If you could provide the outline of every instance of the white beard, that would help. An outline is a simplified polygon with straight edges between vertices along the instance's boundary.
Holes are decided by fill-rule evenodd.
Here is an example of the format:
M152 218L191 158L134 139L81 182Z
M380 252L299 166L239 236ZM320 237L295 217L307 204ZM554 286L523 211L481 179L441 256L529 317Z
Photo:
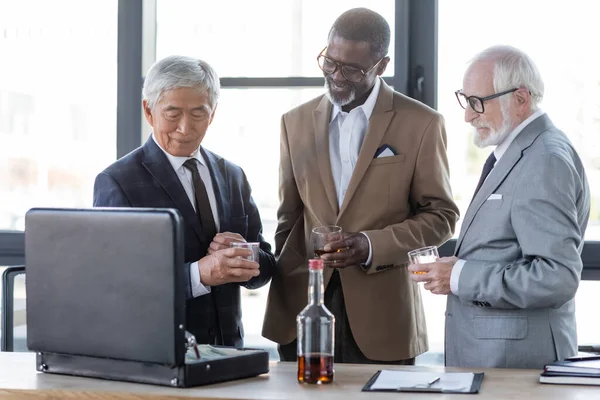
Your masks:
M488 128L489 130L489 134L486 138L482 137L476 129L474 135L473 140L475 145L480 148L484 148L490 146L496 146L503 142L506 137L512 132L513 122L512 120L504 108L502 108L502 112L503 122L501 127L496 131L489 122L477 122L471 125L476 128Z
M335 97L332 93L329 80L325 78L325 84L324 86L326 90L326 95L329 100L333 104L337 105L338 107L342 107L349 104L355 100L356 92L354 88L350 88L350 93L345 97L338 97L340 96Z

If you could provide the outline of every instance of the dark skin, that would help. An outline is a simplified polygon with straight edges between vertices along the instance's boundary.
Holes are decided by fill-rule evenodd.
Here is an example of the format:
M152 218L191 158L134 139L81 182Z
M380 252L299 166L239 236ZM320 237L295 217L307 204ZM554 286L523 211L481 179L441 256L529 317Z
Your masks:
M321 259L325 261L325 265L334 268L345 268L354 265L363 264L367 261L369 253L369 245L367 237L361 233L342 233L342 240L325 245L324 250L328 253L322 254Z
M355 92L355 100L342 107L343 111L348 112L364 103L374 86L376 79L384 73L390 59L386 56L380 61L378 65L367 73L361 82L357 83L351 82L345 79L339 68L332 74L324 74L325 79L330 83L330 93L333 98L345 98L353 89ZM325 54L328 57L342 64L346 64L366 71L373 67L379 60L372 53L370 43L363 41L358 41L348 40L335 35L329 37L329 42Z
M372 53L370 43L363 41L353 41L334 35L329 37L329 43L325 55L342 64L346 64L367 71L379 62L379 64L365 75L362 81L358 83L350 82L344 77L339 68L332 74L324 74L325 78L329 83L330 96L336 99L347 98L353 90L356 98L348 104L342 107L343 111L348 112L364 103L372 91L376 81L384 72L390 59L386 56L382 60L376 59ZM333 243L327 244L324 249L327 253L321 256L321 260L332 262L331 266L335 268L344 268L354 265L366 263L369 255L369 243L367 237L361 233L353 233L347 232L342 234L342 240Z

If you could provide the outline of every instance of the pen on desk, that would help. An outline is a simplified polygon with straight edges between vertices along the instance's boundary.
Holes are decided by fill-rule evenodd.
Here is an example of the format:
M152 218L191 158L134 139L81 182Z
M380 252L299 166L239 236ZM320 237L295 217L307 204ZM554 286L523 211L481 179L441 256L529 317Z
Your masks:
M583 361L600 360L600 355L592 355L594 354L587 356L578 356L566 358L565 361Z
M433 379L427 383L427 387L430 387L437 382L440 381L440 377L437 377Z

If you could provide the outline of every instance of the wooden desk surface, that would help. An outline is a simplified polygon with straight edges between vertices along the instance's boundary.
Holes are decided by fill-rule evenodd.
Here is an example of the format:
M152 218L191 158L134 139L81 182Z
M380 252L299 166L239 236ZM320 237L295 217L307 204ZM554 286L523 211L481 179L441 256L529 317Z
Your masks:
M382 366L339 364L335 365L335 379L332 385L301 385L296 382L296 363L271 363L269 373L259 377L194 388L182 389L40 373L35 370L35 353L0 353L0 399L117 399L121 400L148 399L182 399L192 397L207 399L339 399L347 400L360 398L371 399L438 399L459 400L462 396L453 394L399 393L364 393L360 391L367 380ZM514 399L537 400L567 400L600 399L600 387L539 384L538 379L540 371L531 370L480 369L469 372L485 372L485 377L479 394L468 398L474 400L510 400ZM407 369L423 371L466 371L452 368L387 366L387 369Z

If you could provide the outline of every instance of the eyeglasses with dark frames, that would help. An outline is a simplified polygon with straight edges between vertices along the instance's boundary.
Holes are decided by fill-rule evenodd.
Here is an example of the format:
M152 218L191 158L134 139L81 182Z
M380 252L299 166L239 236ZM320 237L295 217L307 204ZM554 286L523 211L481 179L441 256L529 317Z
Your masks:
M457 90L455 93L457 99L461 107L465 109L469 106L477 113L482 114L485 110L484 106L484 102L519 90L519 88L515 88L504 91L488 96L484 97L472 96L466 96L461 90Z
M355 83L360 83L368 73L378 66L385 57L381 59L366 71L359 68L338 62L328 57L324 54L327 48L326 46L320 53L317 58L318 64L321 70L328 75L335 73L339 69L346 80Z

